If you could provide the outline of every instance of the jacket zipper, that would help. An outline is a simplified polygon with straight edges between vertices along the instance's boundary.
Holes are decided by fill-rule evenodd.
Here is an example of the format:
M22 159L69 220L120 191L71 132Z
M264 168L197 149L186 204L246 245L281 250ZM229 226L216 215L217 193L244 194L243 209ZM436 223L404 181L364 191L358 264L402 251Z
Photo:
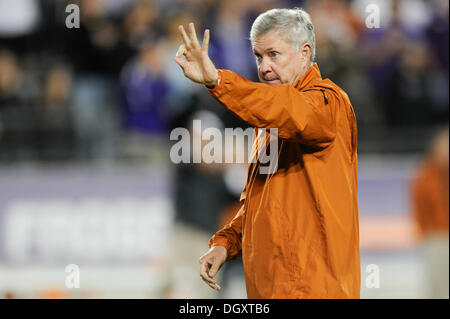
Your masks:
M323 95L325 103L326 104L328 104L328 100L325 94L325 90L323 89L305 89L307 90L303 90L303 92L310 91L321 91Z

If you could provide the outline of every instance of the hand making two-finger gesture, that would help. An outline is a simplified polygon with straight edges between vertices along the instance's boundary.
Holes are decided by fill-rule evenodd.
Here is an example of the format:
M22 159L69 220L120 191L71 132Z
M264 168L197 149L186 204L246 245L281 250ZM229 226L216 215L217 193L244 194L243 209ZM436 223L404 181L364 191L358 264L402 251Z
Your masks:
M189 36L185 31L184 27L180 25L179 27L184 43L179 48L175 57L175 61L182 69L186 77L195 82L203 84L210 87L215 85L218 78L218 72L208 55L208 50L210 35L209 29L205 30L202 46L200 44L197 38L195 28L193 23L189 23Z

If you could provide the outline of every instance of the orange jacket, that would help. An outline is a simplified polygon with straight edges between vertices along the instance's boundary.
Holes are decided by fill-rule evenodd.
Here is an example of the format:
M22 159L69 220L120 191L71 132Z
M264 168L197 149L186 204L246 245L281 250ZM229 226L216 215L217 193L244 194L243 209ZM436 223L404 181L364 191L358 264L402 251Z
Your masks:
M437 233L448 234L449 230L449 175L448 170L440 168L439 166L430 160L425 160L420 166L416 176L412 184L412 193L413 215L416 222L419 237L423 237L432 234Z
M215 234L210 241L210 246L220 245L227 248L229 260L242 253L248 298L360 298L360 286L359 225L357 199L357 132L355 116L347 94L330 80L321 78L319 67L315 63L295 85L270 85L252 82L228 70L219 70L220 79L214 89L209 89L213 96L244 121L257 128L278 128L279 145L278 169L272 174L260 174L259 161L249 164L247 182L241 196L242 206L234 219ZM256 146L254 141L252 154Z

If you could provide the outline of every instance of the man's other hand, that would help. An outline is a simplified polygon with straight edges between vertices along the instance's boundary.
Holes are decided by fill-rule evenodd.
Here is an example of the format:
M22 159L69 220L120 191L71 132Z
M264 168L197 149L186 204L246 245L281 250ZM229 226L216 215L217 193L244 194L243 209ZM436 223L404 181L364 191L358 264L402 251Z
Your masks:
M220 290L221 288L216 282L214 278L217 273L226 260L227 256L227 249L222 246L212 246L204 255L200 257L200 275L203 280L213 289Z
M175 61L182 69L186 77L195 82L203 84L209 87L211 87L215 85L218 78L218 72L208 55L208 49L209 45L210 33L208 29L205 30L202 45L201 47L197 38L194 23L190 22L189 25L189 35L187 35L183 26L181 24L179 27L184 43L179 48L175 57Z

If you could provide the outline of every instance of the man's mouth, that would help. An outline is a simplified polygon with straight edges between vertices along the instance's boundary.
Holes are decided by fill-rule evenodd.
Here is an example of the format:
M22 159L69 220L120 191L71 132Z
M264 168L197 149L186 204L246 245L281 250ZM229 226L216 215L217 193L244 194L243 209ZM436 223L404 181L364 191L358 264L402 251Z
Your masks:
M277 78L273 78L275 79L264 79L265 82L269 83L277 81L279 81L279 79Z

